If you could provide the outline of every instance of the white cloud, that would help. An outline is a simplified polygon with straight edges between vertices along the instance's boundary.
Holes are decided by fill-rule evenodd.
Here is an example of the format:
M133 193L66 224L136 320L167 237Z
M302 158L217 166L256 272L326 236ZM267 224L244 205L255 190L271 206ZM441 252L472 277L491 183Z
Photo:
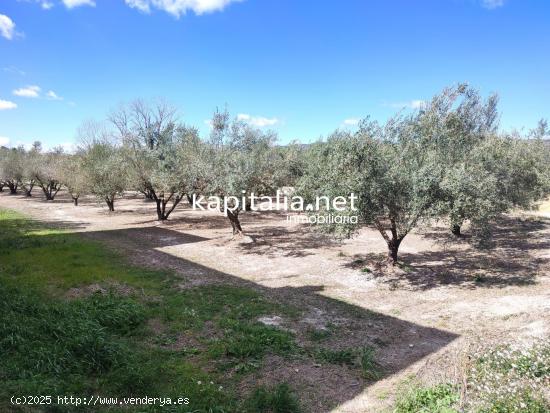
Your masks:
M17 108L17 104L13 102L5 100L0 99L0 110L8 110Z
M504 6L505 0L481 0L481 3L483 7L491 10L494 9Z
M39 95L41 88L38 86L34 85L30 85L23 88L20 88L12 91L14 95L22 97L35 98L39 97Z
M0 35L5 38L9 40L13 39L13 38L15 34L15 23L7 16L6 15L0 14Z
M426 104L426 102L422 100L411 100L413 101L405 102L398 102L386 104L383 105L385 106L389 106L389 107L401 109L406 108L415 109L419 109L423 108Z
M95 1L93 0L62 0L66 7L70 9L77 7L84 6L90 6L95 7Z
M10 139L6 137L0 136L0 146L6 146L6 148L9 144L10 143Z
M39 4L41 8L45 10L49 10L54 7L54 3L50 0L16 0L19 2L28 2Z
M357 118L348 118L343 121L343 124L347 126L354 126L358 125L358 124L360 120Z
M44 94L41 93L42 89L36 85L30 85L13 90L13 94L20 97L33 98L44 98L48 100L63 100L63 97L59 96L52 90L50 90Z
M238 114L237 119L239 120L246 121L250 120L251 116L248 114Z
M63 97L57 95L54 91L51 90L47 92L46 97L50 100L63 100Z
M409 102L408 106L413 109L419 109L425 106L425 102L422 100L414 100L410 102Z
M255 117L248 114L237 114L237 120L243 121L249 124L258 127L273 126L280 122L277 118L268 118L259 116Z
M3 67L2 70L4 72L12 74L16 74L21 76L25 76L26 73L20 69L14 66L9 66L7 67Z
M144 13L150 13L150 9L149 0L125 0L125 2L129 7L134 8Z
M146 13L150 12L151 6L169 13L177 17L185 14L189 11L192 11L198 15L222 10L231 3L242 1L243 0L125 0L126 4L131 7Z

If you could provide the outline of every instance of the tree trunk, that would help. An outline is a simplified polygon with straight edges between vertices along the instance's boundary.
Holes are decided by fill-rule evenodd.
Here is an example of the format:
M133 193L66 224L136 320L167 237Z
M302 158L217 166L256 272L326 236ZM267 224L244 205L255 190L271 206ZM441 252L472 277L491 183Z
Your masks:
M75 207L78 206L78 201L79 197L72 197L74 204Z
M14 195L17 194L18 184L16 183L8 182L7 185L8 186L10 190L10 194Z
M53 198L50 190L43 188L43 191L46 197L46 200L52 200L55 198Z
M400 244L402 240L402 239L397 238L393 238L387 243L388 247L388 253L387 258L389 262L393 265L396 265L398 261L398 252Z
M61 189L61 185L57 183L54 181L50 181L46 184L43 183L39 181L39 185L45 194L46 200L50 200L53 201L56 195L59 191Z
M110 212L114 212L114 198L110 199L108 196L105 200L107 204L108 208Z
M159 221L163 221L167 220L170 215L183 198L177 195L172 202L172 206L167 210L167 206L171 199L173 198L174 194L171 194L166 201L163 197L161 198L155 197L156 204L157 208L157 217Z
M143 193L146 200L155 200L154 194L150 189L146 189L140 192L142 192Z
M452 234L455 236L460 237L461 235L461 226L457 224L452 224L451 229Z
M30 183L28 187L24 186L25 191L25 195L28 197L32 197L32 191L34 187L34 183Z
M159 221L163 221L167 219L167 217L165 215L166 204L161 198L157 198L156 200L155 198L156 204L157 214L157 218Z
M227 215L231 223L233 232L233 236L241 236L243 235L243 231L240 223L239 216L238 217L239 213L238 211L233 211L227 210Z

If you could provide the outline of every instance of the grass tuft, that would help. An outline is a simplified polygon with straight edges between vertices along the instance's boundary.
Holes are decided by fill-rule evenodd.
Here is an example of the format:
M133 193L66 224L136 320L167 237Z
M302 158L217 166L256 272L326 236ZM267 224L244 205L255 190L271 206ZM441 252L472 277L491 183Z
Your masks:
M454 387L448 384L443 384L432 387L425 387L413 388L403 397L397 403L394 413L459 413L454 407L459 399L458 393Z
M246 412L253 413L300 413L301 409L296 397L287 384L283 383L271 389L261 387L256 389L246 403Z

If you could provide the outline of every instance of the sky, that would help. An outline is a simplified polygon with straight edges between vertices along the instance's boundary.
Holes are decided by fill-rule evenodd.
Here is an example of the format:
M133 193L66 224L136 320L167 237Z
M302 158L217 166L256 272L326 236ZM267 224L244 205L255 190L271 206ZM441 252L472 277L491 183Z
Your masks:
M137 98L149 100L162 99L177 107L180 120L208 134L208 120L216 107L227 107L231 114L257 127L276 130L282 143L295 140L309 143L339 128L355 129L358 119L368 116L382 121L400 109L414 108L444 88L465 81L486 95L495 92L500 95L501 128L533 128L540 118L550 118L550 0L189 0L0 0L0 145L28 144L38 139L47 147L73 145L79 124L90 119L103 119L117 106Z

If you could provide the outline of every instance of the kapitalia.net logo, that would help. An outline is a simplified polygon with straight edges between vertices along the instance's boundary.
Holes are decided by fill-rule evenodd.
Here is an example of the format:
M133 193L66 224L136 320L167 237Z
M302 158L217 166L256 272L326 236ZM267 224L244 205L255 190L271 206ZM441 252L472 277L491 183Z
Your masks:
M307 215L287 215L287 221L305 222L322 224L327 223L357 223L358 217L349 213L356 210L357 197L353 192L348 196L337 196L332 198L328 196L317 196L313 203L307 203L302 196L288 196L277 189L276 196L258 196L253 192L248 194L243 189L242 196L227 196L223 197L217 196L205 196L193 194L193 209L207 211L220 211L226 215L231 212L242 210L257 211L282 211L302 213L307 213Z

